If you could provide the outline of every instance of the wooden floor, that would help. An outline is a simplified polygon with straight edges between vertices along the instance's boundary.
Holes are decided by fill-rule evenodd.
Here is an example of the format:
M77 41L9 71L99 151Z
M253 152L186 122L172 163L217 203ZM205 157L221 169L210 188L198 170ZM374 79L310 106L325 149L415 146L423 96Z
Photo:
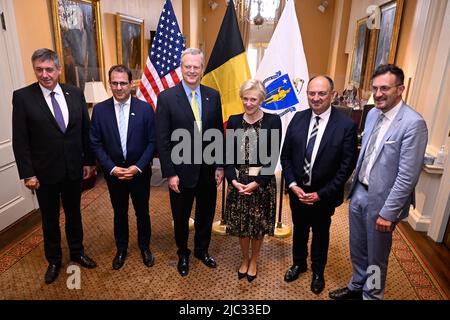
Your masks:
M420 232L414 231L410 225L406 222L401 222L400 225L401 230L406 234L408 238L413 244L421 258L429 267L440 285L447 295L450 298L450 250L444 244L435 242L424 232Z

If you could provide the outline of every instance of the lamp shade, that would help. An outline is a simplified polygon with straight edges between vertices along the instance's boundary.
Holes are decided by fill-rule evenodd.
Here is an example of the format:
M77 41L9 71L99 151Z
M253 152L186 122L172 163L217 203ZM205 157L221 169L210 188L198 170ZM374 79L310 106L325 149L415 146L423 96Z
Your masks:
M372 93L367 103L367 105L374 105L375 104L374 101L373 95Z
M92 82L85 82L84 95L87 103L93 103L93 104L101 102L109 98L109 97L103 84L104 83L99 81L96 81Z

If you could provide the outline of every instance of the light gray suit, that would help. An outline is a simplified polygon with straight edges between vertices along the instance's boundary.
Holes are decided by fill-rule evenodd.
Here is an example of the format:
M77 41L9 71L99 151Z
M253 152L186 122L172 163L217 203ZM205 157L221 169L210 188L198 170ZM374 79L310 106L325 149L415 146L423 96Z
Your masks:
M381 110L374 108L367 115L361 150L358 161L350 194L351 200L349 210L350 234L350 247L353 270L352 278L348 286L349 290L358 291L363 290L363 299L383 299L388 260L392 242L392 232L380 232L375 229L376 221L379 216L393 222L394 227L401 220L408 216L410 204L414 204L414 188L419 178L428 137L427 127L423 117L406 104L402 103L401 107L384 135L378 148L375 152L375 159L370 172L368 190L358 181L359 172L370 135ZM371 276L377 274L378 266L381 277Z

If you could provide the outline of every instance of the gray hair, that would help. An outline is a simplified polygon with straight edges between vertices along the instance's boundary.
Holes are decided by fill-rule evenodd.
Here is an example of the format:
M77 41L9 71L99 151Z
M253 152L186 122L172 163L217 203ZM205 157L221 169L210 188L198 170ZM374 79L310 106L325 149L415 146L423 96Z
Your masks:
M241 99L246 91L254 90L258 91L258 96L262 99L260 100L264 100L266 96L266 91L264 86L260 80L252 79L244 81L244 82L241 86L239 92L239 97L240 95Z
M33 65L36 60L45 61L50 60L54 62L55 66L59 69L61 67L57 53L52 50L45 48L41 48L34 51L34 52L31 58L32 63Z
M204 65L204 55L202 51L200 49L196 48L187 48L182 52L181 57L181 64L183 61L183 57L187 55L187 54L194 55L200 55L201 59L201 63L203 67Z

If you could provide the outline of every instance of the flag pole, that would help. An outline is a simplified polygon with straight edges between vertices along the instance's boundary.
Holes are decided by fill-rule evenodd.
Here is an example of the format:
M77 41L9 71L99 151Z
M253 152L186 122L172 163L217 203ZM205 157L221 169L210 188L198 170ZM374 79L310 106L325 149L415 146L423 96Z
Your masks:
M222 235L226 235L226 225L224 219L223 219L225 211L225 204L226 206L225 200L226 184L226 180L224 177L222 185L222 200L221 205L222 203L221 214L221 219L213 223L213 225L212 230L214 234Z
M282 223L282 210L283 206L284 188L284 175L281 171L280 186L279 209L278 219L274 233L274 237L282 238L290 236L291 232L291 227Z

